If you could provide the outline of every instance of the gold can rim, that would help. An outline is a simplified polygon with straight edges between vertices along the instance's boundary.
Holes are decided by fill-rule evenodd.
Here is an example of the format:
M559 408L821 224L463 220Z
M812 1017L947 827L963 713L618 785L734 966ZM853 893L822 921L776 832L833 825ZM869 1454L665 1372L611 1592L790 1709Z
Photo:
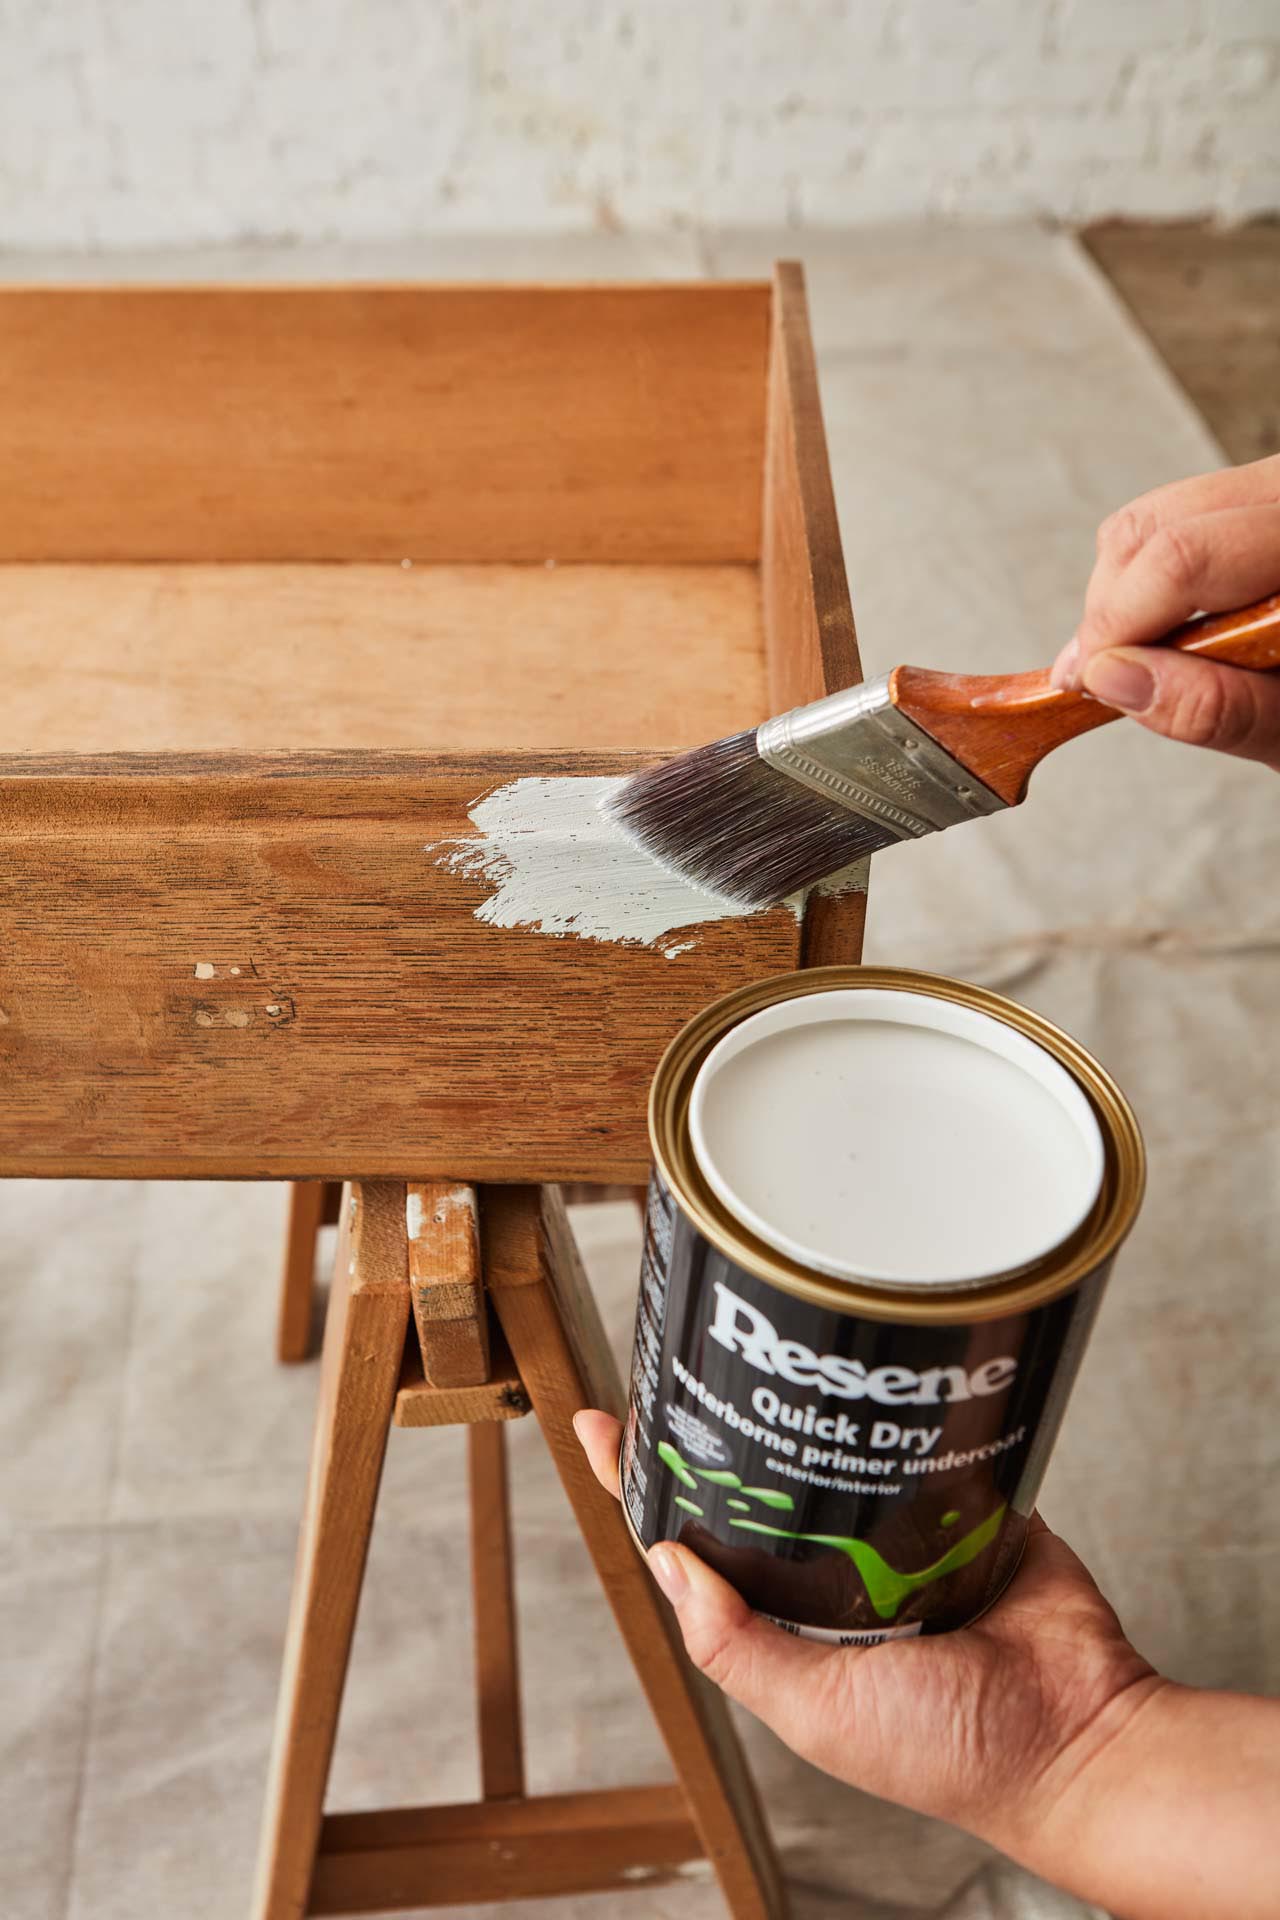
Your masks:
M1114 1256L1134 1223L1145 1190L1145 1153L1136 1115L1114 1079L1078 1041L1043 1016L989 989L945 976L907 969L841 965L805 969L749 983L707 1006L679 1031L663 1054L651 1086L648 1114L650 1141L656 1167L681 1208L716 1249L746 1271L790 1293L831 1310L906 1323L975 1322L1019 1313L1065 1293ZM688 1104L694 1078L713 1046L744 1018L776 1003L834 989L892 989L945 999L998 1019L1041 1046L1071 1074L1094 1108L1104 1140L1106 1166L1098 1200L1082 1224L1050 1253L1027 1266L966 1286L915 1290L824 1275L771 1248L743 1227L711 1191L693 1157L688 1128Z

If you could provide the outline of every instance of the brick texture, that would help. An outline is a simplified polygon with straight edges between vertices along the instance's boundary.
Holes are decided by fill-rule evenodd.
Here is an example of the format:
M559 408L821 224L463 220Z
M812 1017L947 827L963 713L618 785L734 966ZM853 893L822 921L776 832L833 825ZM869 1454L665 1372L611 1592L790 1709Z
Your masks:
M1280 205L1280 0L728 0L162 0L0 0L0 247L115 249L260 241L391 240L443 231L835 223L907 217L1083 219L1114 213L1242 217Z

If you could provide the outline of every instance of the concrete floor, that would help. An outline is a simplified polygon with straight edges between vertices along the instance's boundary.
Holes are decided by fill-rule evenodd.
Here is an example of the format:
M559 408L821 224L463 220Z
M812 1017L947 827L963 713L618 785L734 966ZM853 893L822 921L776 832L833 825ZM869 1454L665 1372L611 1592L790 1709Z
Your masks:
M315 1387L315 1369L277 1370L270 1334L283 1198L280 1188L10 1183L1 1187L0 1910L7 1920L232 1920L247 1899ZM1047 765L1021 812L880 857L873 877L868 958L955 972L1009 991L1065 1023L1115 1071L1144 1119L1153 1161L1147 1213L1119 1266L1044 1494L1045 1513L1086 1556L1144 1652L1179 1678L1262 1689L1280 1686L1280 1632L1263 1607L1280 1574L1280 1437L1264 1410L1280 1347L1274 1062L1274 802L1265 773L1169 747L1127 726L1089 737ZM447 244L371 270L556 276L737 274L796 251L808 261L832 460L867 672L900 660L992 671L1046 660L1073 627L1099 518L1139 489L1223 459L1207 431L1088 258L1068 238L1029 231L742 237L712 246L607 236L552 247ZM335 1807L466 1797L476 1790L465 1645L463 1458L458 1434L394 1433L330 1794ZM540 1790L664 1777L663 1756L529 1421L512 1431L532 1788ZM744 1729L791 1877L798 1920L1078 1916L1080 1910L956 1833L836 1787L751 1725ZM575 1213L611 1332L623 1351L629 1339L639 1237L633 1208L622 1202ZM723 1911L713 1886L693 1880L669 1893L530 1905L561 1920L707 1920Z

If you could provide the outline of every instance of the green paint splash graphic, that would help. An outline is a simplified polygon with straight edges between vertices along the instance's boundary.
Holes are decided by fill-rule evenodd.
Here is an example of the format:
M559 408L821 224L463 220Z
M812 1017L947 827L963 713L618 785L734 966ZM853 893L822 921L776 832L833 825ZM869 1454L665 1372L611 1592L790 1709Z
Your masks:
M969 1534L957 1542L934 1564L915 1573L899 1573L868 1543L852 1537L792 1532L753 1520L731 1519L730 1526L757 1533L825 1545L843 1552L855 1563L875 1612L883 1619L892 1620L911 1593L970 1563L996 1538L1006 1511L1004 1504Z
M659 1442L656 1450L659 1457L684 1487L696 1492L700 1481L728 1490L740 1491L747 1498L729 1501L730 1506L750 1512L749 1500L753 1499L769 1507L786 1511L794 1511L794 1500L789 1494L772 1488L744 1487L740 1477L732 1471L694 1466L685 1460L673 1444L664 1440Z
M868 1543L855 1537L796 1532L751 1519L730 1518L731 1527L772 1537L823 1545L845 1553L855 1564L876 1614L883 1619L892 1620L910 1594L971 1563L997 1536L1007 1509L1003 1504L930 1566L913 1573L899 1573ZM730 1499L727 1504L736 1512L749 1512L749 1498L776 1510L794 1511L794 1499L789 1494L772 1488L745 1487L734 1473L691 1466L669 1442L661 1441L656 1449L660 1458L681 1484L696 1491L700 1479L718 1486L739 1488L745 1499ZM701 1517L702 1509L692 1501L677 1495L674 1504ZM955 1508L942 1517L941 1526L951 1526L961 1517Z
M683 1486L696 1491L698 1482L676 1449L667 1441L660 1441L656 1450L659 1456Z

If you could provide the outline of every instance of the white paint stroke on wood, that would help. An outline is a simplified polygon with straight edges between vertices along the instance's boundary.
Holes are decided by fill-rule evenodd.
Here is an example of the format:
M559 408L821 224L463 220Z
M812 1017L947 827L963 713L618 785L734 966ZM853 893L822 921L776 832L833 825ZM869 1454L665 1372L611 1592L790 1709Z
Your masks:
M692 885L649 857L600 811L601 801L622 783L614 778L565 776L520 778L484 796L469 813L479 837L436 844L426 849L436 863L452 873L482 878L491 890L475 911L477 919L497 927L534 929L544 934L657 948L671 958L695 944L700 927L728 918L747 917L753 909ZM790 902L798 916L801 902Z

